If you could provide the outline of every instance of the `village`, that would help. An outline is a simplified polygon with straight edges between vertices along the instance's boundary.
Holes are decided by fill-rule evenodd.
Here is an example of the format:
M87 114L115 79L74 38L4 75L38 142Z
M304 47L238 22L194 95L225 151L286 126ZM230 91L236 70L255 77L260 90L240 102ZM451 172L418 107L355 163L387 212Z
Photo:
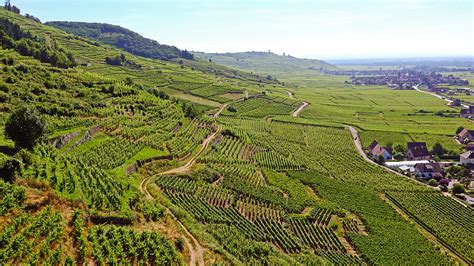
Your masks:
M452 75L443 76L442 74L433 72L427 72L415 70L402 70L398 71L389 71L381 75L359 76L351 76L352 84L357 85L386 85L393 89L405 89L409 90L418 85L419 83L427 86L429 90L437 87L437 85L444 84L451 86L464 86L469 85L468 80L459 78Z
M457 143L464 146L464 152L458 156L448 156L442 146L437 142L430 151L425 142L408 142L405 147L398 145L395 147L387 146L383 146L375 139L366 150L367 156L375 162L381 165L404 175L415 179L428 185L439 189L444 192L450 192L457 197L470 205L474 205L474 198L467 195L465 192L474 190L474 130L463 128L459 128L454 138Z

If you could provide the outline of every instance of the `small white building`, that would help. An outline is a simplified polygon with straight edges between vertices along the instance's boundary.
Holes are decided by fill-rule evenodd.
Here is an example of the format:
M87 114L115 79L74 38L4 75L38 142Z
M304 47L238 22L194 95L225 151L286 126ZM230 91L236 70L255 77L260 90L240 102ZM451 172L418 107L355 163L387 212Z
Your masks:
M460 155L460 163L463 165L474 165L474 151L468 151Z
M426 164L430 162L427 160L418 160L416 161L401 161L389 162L385 162L385 165L390 168L397 170L405 171L414 172L414 168L416 164Z

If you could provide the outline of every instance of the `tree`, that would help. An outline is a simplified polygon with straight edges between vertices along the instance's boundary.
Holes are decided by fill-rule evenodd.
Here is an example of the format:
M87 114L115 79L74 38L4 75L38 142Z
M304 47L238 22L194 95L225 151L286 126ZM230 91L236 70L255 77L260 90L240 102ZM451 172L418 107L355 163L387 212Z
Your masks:
M182 50L181 53L181 57L185 59L192 60L193 60L194 56L194 55L186 50Z
M11 11L17 14L20 14L21 11L20 10L17 6L14 5L12 6L10 11Z
M458 183L456 185L455 183L452 189L452 192L455 194L465 193L465 189L463 185Z
M461 126L457 128L456 133L457 134L458 134L465 128Z
M5 136L10 139L14 141L16 146L19 148L31 148L39 142L43 140L47 135L47 122L39 115L38 111L27 106L21 106L12 112L5 125Z
M436 145L435 143L432 149L432 154L438 156L443 156L441 155L445 154L445 150L440 143L436 143Z
M395 152L401 153L405 153L406 151L405 147L399 144L394 147Z
M439 185L444 186L448 186L450 181L449 179L445 178L444 178L439 181Z

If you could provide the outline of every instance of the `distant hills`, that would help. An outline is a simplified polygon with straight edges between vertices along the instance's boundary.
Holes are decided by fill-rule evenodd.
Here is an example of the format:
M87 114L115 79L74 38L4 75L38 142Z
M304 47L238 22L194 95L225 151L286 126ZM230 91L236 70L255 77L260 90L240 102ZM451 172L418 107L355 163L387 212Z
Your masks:
M225 53L209 53L193 52L195 56L203 59L210 60L215 63L242 70L265 74L280 76L283 74L294 73L309 70L313 70L334 69L336 67L322 60L310 59L302 59L287 55L280 55L270 52L253 52Z
M160 44L154 40L146 38L137 33L122 27L114 25L102 23L70 22L56 21L44 23L47 25L58 28L66 32L98 41L104 43L115 46L128 52L135 55L154 59L167 60L178 58L193 59L193 55L185 50L181 50L174 46Z

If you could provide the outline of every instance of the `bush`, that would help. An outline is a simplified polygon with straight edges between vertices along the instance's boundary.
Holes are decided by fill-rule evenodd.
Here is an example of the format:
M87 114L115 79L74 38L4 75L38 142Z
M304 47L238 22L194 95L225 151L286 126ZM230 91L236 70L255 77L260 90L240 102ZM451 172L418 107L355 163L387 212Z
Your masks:
M20 174L21 170L21 162L18 160L13 158L11 159L6 160L0 168L0 175L2 179L6 182L10 183L14 183L16 180L16 176Z
M5 125L5 136L10 139L14 141L17 147L26 148L31 148L39 142L46 138L47 134L47 123L39 114L36 110L26 106L22 106L13 111L7 121Z
M184 246L185 242L183 238L182 237L178 237L180 238L176 239L175 244L176 248L181 252L184 250Z
M458 183L454 185L452 189L453 194L458 194L465 193L465 189L463 185Z
M430 179L428 182L429 185L432 186L437 186L438 185L438 181L437 180L433 178L434 179Z
M449 179L445 178L444 178L439 181L439 185L444 186L448 186L450 181Z
M33 159L34 161L33 155L32 153L25 149L20 150L15 156L18 159L23 163L25 167L29 166L33 164Z

